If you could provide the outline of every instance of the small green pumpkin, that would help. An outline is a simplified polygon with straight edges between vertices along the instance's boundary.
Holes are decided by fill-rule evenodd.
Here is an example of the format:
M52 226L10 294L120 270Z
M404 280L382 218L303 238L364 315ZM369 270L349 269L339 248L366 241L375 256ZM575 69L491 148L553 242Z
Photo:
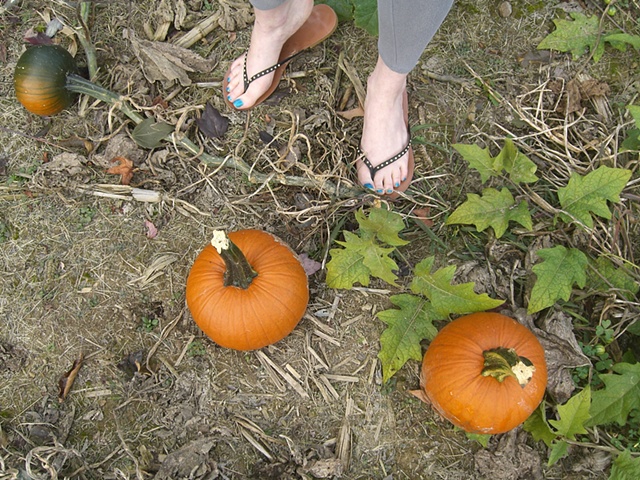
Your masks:
M27 48L17 62L14 74L14 85L17 99L29 112L43 116L55 115L65 109L72 102L74 94L66 88L68 74L75 72L77 68L75 60L67 50L58 45L35 45Z

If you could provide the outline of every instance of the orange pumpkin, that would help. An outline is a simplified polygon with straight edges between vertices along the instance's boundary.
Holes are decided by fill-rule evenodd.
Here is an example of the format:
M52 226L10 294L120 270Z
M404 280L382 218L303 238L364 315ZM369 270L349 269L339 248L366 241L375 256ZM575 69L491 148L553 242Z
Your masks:
M457 426L470 433L492 434L503 433L516 427L526 420L541 402L546 389L547 371L543 348L533 333L524 326L509 317L496 313L480 312L461 317L446 325L437 335L428 348L423 360L421 375L421 385L430 403L443 416Z
M219 231L215 232L212 244L205 247L195 260L188 277L186 287L186 302L195 322L213 341L224 347L239 350L255 350L274 343L282 339L292 331L305 313L309 298L307 275L294 253L276 237L260 230L241 230L227 234Z

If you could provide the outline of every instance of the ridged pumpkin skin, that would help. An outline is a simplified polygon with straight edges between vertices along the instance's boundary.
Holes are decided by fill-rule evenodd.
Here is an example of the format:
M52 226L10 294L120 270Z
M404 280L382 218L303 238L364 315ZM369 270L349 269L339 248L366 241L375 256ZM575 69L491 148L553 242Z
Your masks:
M501 314L482 312L461 317L446 325L437 335L428 348L423 360L421 376L421 383L427 397L436 410L455 425L470 433L493 434L504 433L516 427L526 420L540 403L545 392L547 381L547 371L543 348L533 333L515 320ZM497 347L514 348L519 357L525 357L533 363L535 370L532 378L523 389L514 377L508 377L501 383L493 377L480 375L484 364L483 352Z
M54 115L65 109L72 101L74 94L65 88L67 75L76 71L76 64L74 59L68 51L59 45L38 45L30 47L22 54L17 63L14 73L14 85L17 99L28 111L37 115L46 116Z
M239 248L257 274L247 289L224 285L225 262L211 244L204 248L194 262L188 277L186 287L186 299L188 307L197 325L215 342L224 347L239 350L255 350L274 343L284 338L296 327L306 310L309 298L307 275L294 253L274 236L260 230L242 230L228 233L228 238Z

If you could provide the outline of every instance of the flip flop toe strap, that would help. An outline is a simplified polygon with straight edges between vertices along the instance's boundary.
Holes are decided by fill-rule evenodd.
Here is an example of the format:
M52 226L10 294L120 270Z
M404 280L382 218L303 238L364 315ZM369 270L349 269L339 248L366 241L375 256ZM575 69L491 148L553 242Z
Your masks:
M260 78L273 72L290 61L295 57L304 51L302 50L293 54L272 66L264 70L257 73L250 78L248 77L246 63L247 61L248 51L245 55L243 61L243 72L244 88L244 92L246 92L252 82Z
M411 137L408 143L403 150L394 156L376 166L375 167L360 149L360 153L362 156L362 160L369 170L372 180L373 180L377 172L389 165L390 165L404 156L409 150L411 146Z

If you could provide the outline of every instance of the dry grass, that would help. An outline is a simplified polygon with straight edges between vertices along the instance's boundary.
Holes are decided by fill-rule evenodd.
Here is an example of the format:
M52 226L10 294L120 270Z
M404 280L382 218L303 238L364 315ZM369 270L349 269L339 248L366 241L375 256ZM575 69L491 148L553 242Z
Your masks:
M0 43L7 48L7 62L0 64L0 156L7 164L0 189L0 478L48 478L123 479L166 478L320 478L420 478L467 479L479 474L474 459L480 447L432 413L407 392L418 387L418 364L410 363L384 386L377 357L382 326L374 314L389 307L388 291L379 289L329 290L319 272L311 278L312 302L300 326L286 339L259 352L236 352L218 348L195 327L184 305L184 288L189 266L214 229L264 228L286 240L295 250L325 261L334 229L350 228L353 210L376 202L371 195L337 199L324 189L250 181L238 170L208 167L189 154L170 146L155 156L134 148L126 153L138 158L134 186L158 192L159 202L137 202L130 187L117 186L118 178L105 173L104 154L117 134L132 130L132 122L103 104L86 101L47 121L30 115L16 102L11 86L12 70L22 48L22 33L41 22L36 11L53 11L74 23L74 13L62 2L33 2L15 14L1 13L12 28L0 28ZM549 30L554 8L524 4L518 18L502 19L495 13L492 1L458 2L410 80L411 123L432 126L419 131L426 144L416 147L417 172L411 196L393 207L411 219L416 208L430 208L434 229L451 261L468 260L473 253L459 247L442 220L479 181L450 150L451 143L476 141L495 148L507 134L531 157L544 162L545 180L553 186L599 162L637 170L637 159L616 154L625 120L612 115L606 120L592 106L568 119L554 111L548 84L556 67L572 72L585 67L559 61L522 68L517 57L533 49ZM336 113L357 106L357 89L374 66L375 39L345 23L329 41L293 62L287 87L292 91L277 105L264 104L248 115L227 112L217 91L227 64L246 47L250 30L240 25L235 40L219 26L191 49L216 61L213 72L193 75L194 86L150 85L141 74L124 29L143 39L163 26L158 7L171 1L98 2L92 32L99 53L100 81L171 124L181 123L184 132L213 156L240 158L260 172L354 185L350 167L360 135L361 119L347 120ZM638 260L637 177L635 173L614 227L600 222L587 239L594 252L607 252L633 263ZM198 133L194 120L208 102L229 116L232 125L224 139L213 141ZM59 404L57 382L82 351L86 358L68 399ZM492 440L491 451L503 452L519 438L528 456L545 462L545 453L515 434ZM602 478L602 471L574 471L570 462L543 471L545 478ZM611 104L634 99L633 84L622 75L611 79ZM293 162L259 140L260 130L268 130L279 142L304 153ZM440 248L414 228L409 262ZM64 151L82 157L78 170L52 169L45 163ZM247 3L224 0L220 4L233 18L246 19ZM639 309L629 301L601 306L619 316ZM159 235L151 240L145 233L145 219L158 226ZM76 136L92 143L92 153L70 140ZM167 107L152 106L155 97L170 98ZM502 99L490 102L483 81ZM175 452L192 455L180 468ZM530 469L531 479L543 474L539 464ZM521 456L502 454L503 458L524 463ZM212 13L199 11L192 24Z

